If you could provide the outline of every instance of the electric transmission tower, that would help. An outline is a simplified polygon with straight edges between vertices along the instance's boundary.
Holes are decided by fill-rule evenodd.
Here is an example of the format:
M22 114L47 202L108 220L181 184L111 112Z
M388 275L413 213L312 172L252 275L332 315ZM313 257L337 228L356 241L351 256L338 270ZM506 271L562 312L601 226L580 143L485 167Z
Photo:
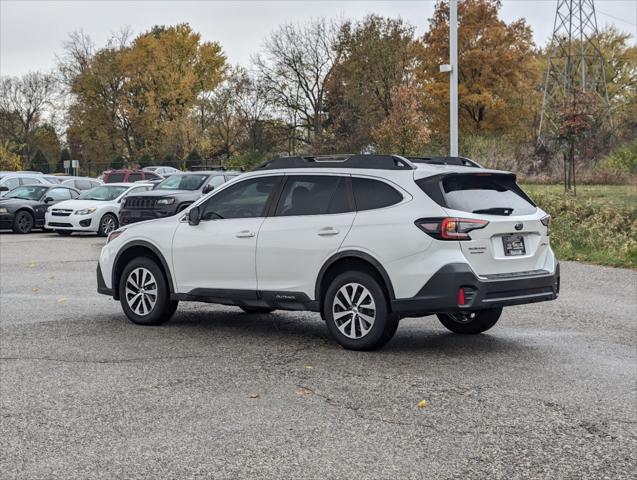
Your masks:
M604 59L599 46L599 39L594 0L558 0L553 32L548 54L548 62L538 134L538 139L542 145L548 145L564 133L565 111L586 111L590 117L594 117L596 124L611 129L610 107L606 81ZM574 143L571 139L570 154L565 154L565 181L574 176ZM569 180L566 187L570 189Z

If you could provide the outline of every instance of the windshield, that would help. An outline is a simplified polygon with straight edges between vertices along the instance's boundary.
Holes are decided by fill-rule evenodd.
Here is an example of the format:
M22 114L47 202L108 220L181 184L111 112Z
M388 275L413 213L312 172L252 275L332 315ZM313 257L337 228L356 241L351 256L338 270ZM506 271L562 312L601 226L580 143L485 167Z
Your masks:
M6 194L4 198L17 198L29 200L39 200L46 191L47 191L48 187L44 186L35 186L31 185L29 186L17 187Z
M86 191L79 196L78 199L83 200L108 201L114 200L127 190L130 187L122 186L99 186Z
M155 190L198 190L208 177L208 175L202 174L193 174L191 175L175 175L168 178L163 181L156 186Z

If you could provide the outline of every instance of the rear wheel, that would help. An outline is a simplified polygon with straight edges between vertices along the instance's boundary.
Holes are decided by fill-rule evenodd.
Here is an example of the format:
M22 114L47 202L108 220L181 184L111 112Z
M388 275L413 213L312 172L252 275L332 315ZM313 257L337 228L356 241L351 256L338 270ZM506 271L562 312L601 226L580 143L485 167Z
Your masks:
M494 308L470 312L456 312L448 314L437 314L440 321L446 328L455 333L464 334L478 334L488 330L494 326L499 319L502 312L502 308Z
M341 274L334 279L328 288L324 300L323 309L329 331L339 344L345 348L355 350L370 350L382 347L393 337L398 325L398 317L388 311L388 303L382 288L376 279L368 274L362 272L352 271Z
M251 314L269 314L275 311L275 309L273 308L261 307L239 307L245 312Z
M108 213L101 218L97 232L98 236L108 236L110 233L118 228L118 220L116 216L112 214Z
M155 261L147 257L139 257L130 261L125 267L119 282L119 292L120 302L127 317L134 323L144 325L159 325L169 320L173 315L178 305L178 301L170 300L170 294L165 276Z
M34 226L35 221L33 215L27 211L23 210L18 212L15 216L13 225L13 229L14 233L23 234L30 233Z

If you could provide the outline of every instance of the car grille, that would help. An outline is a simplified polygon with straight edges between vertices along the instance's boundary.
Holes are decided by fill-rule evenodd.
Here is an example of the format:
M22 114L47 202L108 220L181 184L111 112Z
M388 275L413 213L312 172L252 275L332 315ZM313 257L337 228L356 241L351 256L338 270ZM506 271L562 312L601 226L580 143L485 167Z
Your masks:
M65 209L52 209L52 210L51 214L54 216L70 216L73 212L73 210Z
M72 227L73 225L69 223L57 222L49 222L48 225L54 227Z
M154 209L156 205L157 200L156 198L138 197L131 197L127 198L124 206L125 208L134 209Z

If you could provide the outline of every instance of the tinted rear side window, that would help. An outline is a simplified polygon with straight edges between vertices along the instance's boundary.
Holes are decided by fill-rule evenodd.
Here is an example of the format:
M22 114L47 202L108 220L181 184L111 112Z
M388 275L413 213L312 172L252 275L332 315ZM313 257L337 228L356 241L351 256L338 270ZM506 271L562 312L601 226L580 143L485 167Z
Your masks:
M128 182L134 182L142 180L142 174L140 173L130 173L128 177Z
M452 175L443 178L440 184L442 190L443 202L447 208L467 212L500 215L522 215L531 214L536 211L535 205L516 183L514 176L502 174L471 174L467 175Z
M313 175L303 176L290 175L287 180L276 210L276 216L315 215L321 215L351 211L347 194L346 177Z
M109 174L106 180L106 183L114 183L123 182L125 174L123 173L113 173Z
M357 209L358 211L367 210L387 207L398 203L403 200L402 194L386 183L371 179L352 177L354 195Z

